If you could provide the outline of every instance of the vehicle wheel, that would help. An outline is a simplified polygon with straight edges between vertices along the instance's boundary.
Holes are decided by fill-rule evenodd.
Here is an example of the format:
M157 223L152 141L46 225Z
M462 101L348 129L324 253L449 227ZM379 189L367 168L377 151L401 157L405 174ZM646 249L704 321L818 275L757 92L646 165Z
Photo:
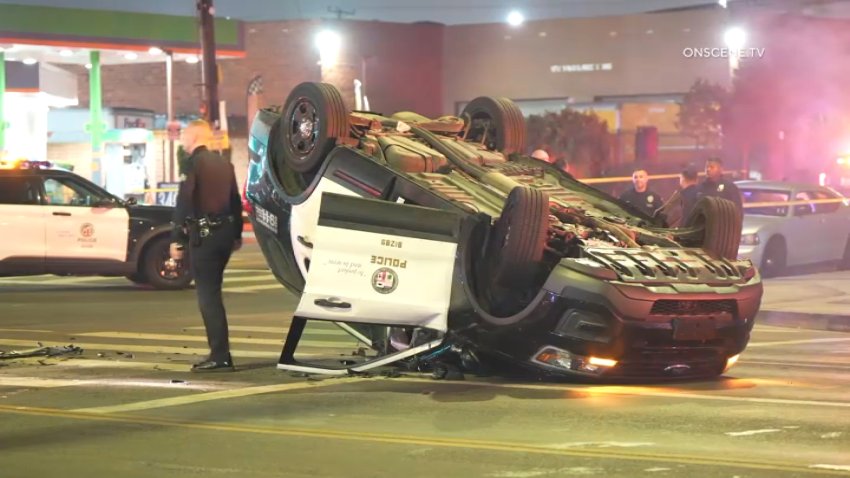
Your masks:
M314 172L320 167L326 156L335 146L337 138L347 137L349 131L348 112L340 93L334 86L323 83L304 82L300 84L291 92L286 101L281 123L282 156L285 164L297 172L304 173Z
M183 260L179 261L176 268L172 269L167 266L170 256L170 238L162 237L154 240L145 249L142 259L141 270L147 279L147 283L160 290L175 290L187 288L193 279L189 266L188 255L185 255Z
M785 242L781 237L773 237L767 243L760 267L760 271L762 276L767 278L779 276L783 274L787 263L787 250Z
M850 237L848 237L845 246L844 252L841 260L838 265L838 270L850 270Z
M526 124L521 110L509 98L479 97L471 101L464 109L462 115L466 124L467 131L465 136L467 140L482 143L490 150L500 151L506 155L514 153L520 153L525 150L526 134Z
M701 227L703 231L703 238L701 246L709 255L717 259L722 258L733 260L737 258L741 235L743 218L734 203L725 199L714 197L703 197L696 203L692 212L685 222L686 227Z
M526 187L516 187L509 193L500 217L496 222L490 240L488 257L492 261L490 265L490 276L496 285L507 287L521 287L528 286L538 273L548 233L549 213L549 202L548 195L539 190Z

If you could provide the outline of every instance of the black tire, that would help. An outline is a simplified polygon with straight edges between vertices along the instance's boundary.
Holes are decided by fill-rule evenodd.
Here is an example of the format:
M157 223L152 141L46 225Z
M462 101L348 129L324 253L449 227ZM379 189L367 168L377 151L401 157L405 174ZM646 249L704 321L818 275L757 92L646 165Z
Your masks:
M177 290L187 288L192 280L192 276L189 265L188 253L184 255L184 259L178 262L178 268L173 271L167 271L165 265L170 256L169 251L171 242L169 237L160 237L152 241L145 249L141 258L141 265L140 270L147 279L147 283L157 289L164 290Z
M323 83L304 82L295 87L286 100L280 126L281 130L280 139L282 143L282 158L287 166L300 173L313 173L320 167L328 153L335 147L338 138L347 137L349 132L348 111L340 93L334 86Z
M524 117L520 109L509 98L479 97L471 101L464 109L461 115L466 123L467 132L466 139L475 142L483 142L488 149L502 152L504 154L522 153L525 149L526 137L526 126Z
M733 202L722 198L714 197L703 197L695 205L693 210L685 223L686 227L701 227L703 231L703 238L701 246L710 256L716 259L724 258L730 260L736 260L740 242L743 219L742 214Z
M500 217L496 222L489 243L490 275L495 284L505 287L526 288L538 274L543 257L548 232L549 216L549 196L540 190L525 187L516 187L509 193Z
M765 249L759 269L763 277L768 278L781 276L785 271L787 264L787 247L784 239L778 235L770 239L766 244Z

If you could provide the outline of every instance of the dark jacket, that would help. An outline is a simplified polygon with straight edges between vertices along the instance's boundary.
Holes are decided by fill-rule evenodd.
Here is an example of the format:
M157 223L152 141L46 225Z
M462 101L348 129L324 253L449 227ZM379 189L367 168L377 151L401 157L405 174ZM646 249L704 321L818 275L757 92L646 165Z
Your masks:
M697 198L711 196L718 197L732 201L736 206L740 213L743 209L741 195L739 190L733 181L724 178L719 181L713 181L707 178L698 185Z
M658 194L648 189L643 192L637 192L633 187L619 196L621 201L629 203L649 215L652 216L656 210L662 206L663 202L662 197Z
M218 216L231 216L235 225L235 240L241 240L243 227L242 218L242 206L233 165L225 159L202 146L195 149L187 160L186 173L182 175L173 220L174 227L172 237L175 242L185 243L187 238L182 229L186 219L195 219L205 215Z

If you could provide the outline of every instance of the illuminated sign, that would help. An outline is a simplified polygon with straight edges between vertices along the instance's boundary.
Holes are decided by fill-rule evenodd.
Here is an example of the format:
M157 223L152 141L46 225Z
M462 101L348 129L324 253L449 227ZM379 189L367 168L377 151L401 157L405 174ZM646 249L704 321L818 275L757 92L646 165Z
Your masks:
M576 64L554 65L550 65L550 73L576 73L583 72L606 71L610 71L614 68L612 63L587 63L583 64Z

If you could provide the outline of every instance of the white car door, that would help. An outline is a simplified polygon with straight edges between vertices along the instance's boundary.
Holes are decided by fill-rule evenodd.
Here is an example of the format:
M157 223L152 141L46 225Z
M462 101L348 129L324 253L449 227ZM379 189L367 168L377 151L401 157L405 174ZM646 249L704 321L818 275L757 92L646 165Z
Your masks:
M816 191L797 191L793 201L802 203L792 206L793 216L790 222L790 227L786 228L786 237L788 249L787 266L797 266L821 261L826 247L828 228L824 215L817 212L817 203L804 203L804 201L812 201L817 199Z
M127 258L129 227L129 212L112 197L80 179L69 176L44 177L46 228L46 260L49 266L51 261L72 260L104 260L125 262Z
M294 255L303 277L307 278L307 264L311 260L313 243L318 225L321 202L324 193L332 193L353 196L359 196L355 192L339 184L328 178L322 177L314 190L303 203L292 206L290 232Z
M38 193L40 189L36 178L22 175L10 175L0 177L0 232L0 271L6 270L18 273L36 274L44 272L45 240L45 210L40 204Z
M822 247L817 248L816 262L823 262L839 260L843 257L847 242L850 237L850 212L848 206L844 204L843 198L826 189L816 191L817 199L825 202L816 203L816 214L823 226Z

